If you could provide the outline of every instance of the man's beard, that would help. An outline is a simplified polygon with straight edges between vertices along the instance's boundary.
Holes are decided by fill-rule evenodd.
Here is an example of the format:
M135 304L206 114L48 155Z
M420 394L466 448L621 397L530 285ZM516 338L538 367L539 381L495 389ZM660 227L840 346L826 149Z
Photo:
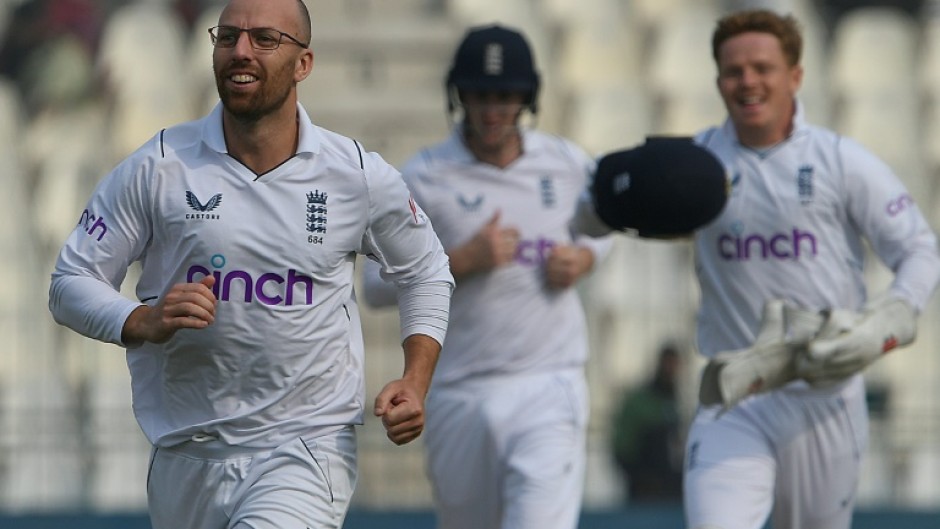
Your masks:
M261 87L253 95L235 97L225 87L225 79L216 74L216 84L220 99L224 107L231 116L242 122L255 122L281 108L290 95L290 88L293 82L281 82L283 76L289 75L286 66L272 78L268 78L263 81L259 80ZM278 91L279 87L284 89Z

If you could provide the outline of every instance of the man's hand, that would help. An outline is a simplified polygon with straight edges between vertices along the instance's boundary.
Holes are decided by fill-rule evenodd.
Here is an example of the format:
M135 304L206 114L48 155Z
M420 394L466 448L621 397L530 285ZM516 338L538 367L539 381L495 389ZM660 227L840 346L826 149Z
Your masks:
M197 283L182 283L174 285L160 301L152 307L143 305L134 310L125 321L122 332L122 341L128 345L139 345L145 342L158 343L166 343L179 329L204 329L214 322L217 300L211 289L215 282L215 278L211 274Z
M720 352L704 368L700 390L700 402L705 405L721 404L727 410L750 395L776 389L797 378L796 360L824 323L824 317L818 312L796 308L781 300L770 300L764 305L760 329L753 345L744 349Z
M520 238L520 232L514 227L500 227L501 212L497 210L488 222L465 244L448 252L452 272L455 277L460 277L476 273L489 271L513 262L515 257Z
M586 247L564 245L553 247L548 257L545 268L546 280L548 287L556 289L565 289L573 286L579 278L591 270L594 262L593 252Z
M893 349L912 343L916 336L916 312L908 302L894 297L882 297L866 306L861 313L842 310L832 310L818 337L811 342L805 354L800 357L797 363L797 374L815 386L825 386L835 383L863 370L869 365Z
M429 336L421 334L412 334L405 339L403 346L405 357L404 373L402 378L388 383L376 397L374 405L374 414L381 418L389 439L397 445L405 444L415 439L422 433L425 422L425 400L441 347L437 341Z
M404 379L400 379L391 382L386 385L375 399L374 414L381 418L389 439L397 445L402 445L410 442L417 438L423 431L425 421L424 404L424 397L415 386Z

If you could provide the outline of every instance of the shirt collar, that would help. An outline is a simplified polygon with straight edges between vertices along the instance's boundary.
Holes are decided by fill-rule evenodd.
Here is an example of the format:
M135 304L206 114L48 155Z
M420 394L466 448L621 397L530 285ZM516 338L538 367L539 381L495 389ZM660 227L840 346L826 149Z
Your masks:
M315 155L320 152L321 138L319 132L312 122L304 107L298 101L297 106L297 112L299 123L299 136L296 154L304 154ZM228 153L222 126L222 103L218 102L203 122L203 138L207 146L218 153L224 154Z

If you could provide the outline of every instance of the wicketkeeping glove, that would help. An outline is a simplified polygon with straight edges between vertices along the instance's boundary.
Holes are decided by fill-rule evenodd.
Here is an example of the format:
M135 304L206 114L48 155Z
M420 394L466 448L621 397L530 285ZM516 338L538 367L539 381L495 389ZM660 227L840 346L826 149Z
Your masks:
M705 367L700 388L699 399L703 405L722 404L725 409L729 409L747 396L776 389L797 378L796 360L826 320L821 313L797 308L781 300L771 300L766 303L763 309L761 325L753 346L747 348L721 352L715 355Z
M815 386L825 386L842 380L862 370L885 354L894 349L912 343L916 336L916 311L909 303L897 297L884 296L867 304L861 313L842 310L831 311L817 338L811 341L805 352L797 361L797 375Z

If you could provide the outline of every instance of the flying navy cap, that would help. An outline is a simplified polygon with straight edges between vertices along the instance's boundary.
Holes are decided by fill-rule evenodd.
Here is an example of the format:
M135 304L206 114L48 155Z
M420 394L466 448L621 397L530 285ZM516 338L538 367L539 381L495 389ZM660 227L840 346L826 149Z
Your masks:
M648 137L643 145L606 154L599 160L591 190L595 212L603 223L615 230L635 232L640 237L665 238L686 236L713 220L723 209L728 197L728 182L724 168L720 161L705 148L695 144L689 137Z

